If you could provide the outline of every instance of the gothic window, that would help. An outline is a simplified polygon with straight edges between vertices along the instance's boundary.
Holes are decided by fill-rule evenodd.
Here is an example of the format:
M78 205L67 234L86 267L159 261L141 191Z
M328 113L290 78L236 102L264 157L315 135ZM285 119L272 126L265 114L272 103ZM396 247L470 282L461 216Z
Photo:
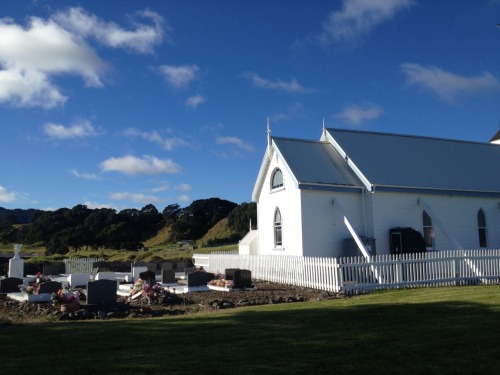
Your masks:
M487 233L486 218L483 210L481 208L478 212L477 217L478 232L479 240L479 246L483 248L483 247L487 247Z
M282 236L282 222L280 210L277 207L274 214L274 246L275 248L280 247L282 247L283 243Z
M283 175L280 169L276 169L273 173L271 181L271 187L273 190L278 188L283 187Z
M423 235L425 243L427 249L434 249L434 231L431 218L427 213L426 211L423 211L422 215L423 231Z

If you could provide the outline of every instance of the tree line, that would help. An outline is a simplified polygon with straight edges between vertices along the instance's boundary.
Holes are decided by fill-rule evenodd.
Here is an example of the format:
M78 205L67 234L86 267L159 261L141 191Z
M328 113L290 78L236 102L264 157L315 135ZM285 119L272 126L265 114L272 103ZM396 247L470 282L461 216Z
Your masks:
M163 227L168 226L170 230L167 241L171 243L183 240L198 240L222 219L227 218L232 234L227 238L219 238L214 241L225 242L235 242L242 238L249 230L249 221L256 223L256 203L243 203L239 206L235 203L217 198L194 200L189 206L182 208L177 204L169 205L160 213L154 205L149 204L140 209L125 209L118 212L114 209L108 208L91 209L84 205L79 204L72 208L63 208L53 211L31 210L0 210L0 242L8 243L38 244L45 247L48 254L60 253L65 255L70 249L94 248L106 248L130 250L137 250L143 248L143 242L152 237ZM21 222L15 214L20 214Z

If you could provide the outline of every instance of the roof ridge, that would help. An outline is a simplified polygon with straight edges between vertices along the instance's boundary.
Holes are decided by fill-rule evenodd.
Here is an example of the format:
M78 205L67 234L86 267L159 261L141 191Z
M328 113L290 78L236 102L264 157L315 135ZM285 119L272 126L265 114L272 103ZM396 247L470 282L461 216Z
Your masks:
M288 140L293 141L297 141L315 143L328 143L327 141L315 140L298 138L288 137L283 137L273 136L270 138L275 139Z
M335 128L326 128L327 131L342 132L356 133L363 134L370 134L384 136L391 136L405 138L411 138L428 140L439 141L452 142L456 142L474 144L483 145L496 146L488 142L485 142L466 140L438 137L433 136L415 135L385 132L368 131L347 129Z

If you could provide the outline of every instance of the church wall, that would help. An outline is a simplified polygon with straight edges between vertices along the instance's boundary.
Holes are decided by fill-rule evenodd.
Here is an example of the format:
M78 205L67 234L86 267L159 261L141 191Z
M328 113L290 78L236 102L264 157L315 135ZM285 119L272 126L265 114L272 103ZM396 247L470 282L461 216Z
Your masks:
M374 230L377 243L377 254L390 253L389 230L394 227L411 227L423 234L422 219L422 213L425 209L432 218L435 235L434 242L435 250L452 250L457 249L457 243L464 249L479 249L477 216L478 210L482 208L486 216L488 248L500 248L500 209L498 205L499 200L492 198L463 197L444 195L406 194L402 193L375 192L373 196L374 210Z
M304 256L333 257L344 256L343 252L344 240L352 238L344 222L345 215L359 236L364 236L364 226L362 213L361 194L354 192L338 192L301 190L301 201L303 218L302 224ZM362 254L354 248L353 251L357 256Z
M293 178L289 173L286 167L280 159L278 154L274 154L266 174L263 187L259 195L258 210L259 248L259 254L292 255L302 255L301 207L300 204L300 193ZM274 215L276 208L279 208L282 218L283 247L274 247ZM271 191L271 180L273 172L276 168L280 168L283 174L284 182L284 187Z

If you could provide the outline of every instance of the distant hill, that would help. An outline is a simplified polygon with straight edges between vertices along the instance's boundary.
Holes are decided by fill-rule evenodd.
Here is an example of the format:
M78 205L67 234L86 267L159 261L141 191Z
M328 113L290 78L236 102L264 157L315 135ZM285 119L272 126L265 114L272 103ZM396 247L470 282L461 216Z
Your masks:
M0 206L0 225L24 224L31 223L35 214L43 211L35 209L7 209Z
M237 236L235 232L229 227L229 223L228 218L224 218L214 225L198 242L205 245L208 244L215 244L233 242L237 242ZM165 226L157 232L157 234L144 242L144 247L151 247L160 245L164 245L168 243L168 239L171 231L169 226Z

